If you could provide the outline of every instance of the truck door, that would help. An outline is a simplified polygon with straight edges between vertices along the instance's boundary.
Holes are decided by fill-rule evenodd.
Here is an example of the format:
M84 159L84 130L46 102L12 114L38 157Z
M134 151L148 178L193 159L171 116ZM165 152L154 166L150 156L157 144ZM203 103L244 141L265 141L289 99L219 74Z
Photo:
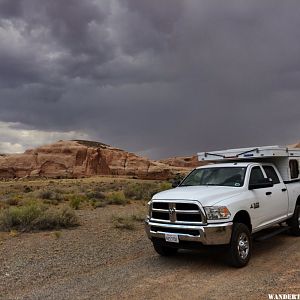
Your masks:
M268 216L269 214L271 218L272 219L270 220L275 222L287 217L288 211L288 195L286 187L282 179L278 174L274 167L271 165L263 165L263 170L264 170L267 177L272 179L274 185L271 189L272 194L268 197L269 201L265 203L268 207Z
M270 201L270 197L269 193L272 192L272 188L261 188L257 189L249 190L249 202L248 204L250 208L250 215L252 222L253 229L258 229L264 225L265 223L269 222L271 218L269 214L270 212L270 208L268 205ZM253 166L250 172L249 184L256 184L262 182L265 178L261 166Z

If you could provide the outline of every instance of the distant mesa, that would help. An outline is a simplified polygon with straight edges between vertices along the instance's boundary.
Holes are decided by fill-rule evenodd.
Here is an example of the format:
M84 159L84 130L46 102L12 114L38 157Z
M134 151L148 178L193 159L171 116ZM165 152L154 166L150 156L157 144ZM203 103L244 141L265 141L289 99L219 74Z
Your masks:
M300 148L300 142L297 143L293 144L292 144L287 147L296 148Z
M100 142L81 140L73 140L69 141L59 141L50 145L46 145L33 149L26 150L23 154L0 154L0 178L5 179L31 177L64 178L76 178L100 175L130 176L142 179L167 179L186 174L192 169L205 163L197 161L197 156L183 157L174 157L155 161ZM300 142L291 146L300 148Z
M53 144L43 146L33 149L26 150L23 154L0 155L0 178L46 177L49 178L77 178L98 175L108 175L131 176L142 179L166 179L174 177L179 174L186 173L192 168L198 165L195 157L173 158L160 161L154 161L100 142L80 140L74 140L70 141L59 141Z

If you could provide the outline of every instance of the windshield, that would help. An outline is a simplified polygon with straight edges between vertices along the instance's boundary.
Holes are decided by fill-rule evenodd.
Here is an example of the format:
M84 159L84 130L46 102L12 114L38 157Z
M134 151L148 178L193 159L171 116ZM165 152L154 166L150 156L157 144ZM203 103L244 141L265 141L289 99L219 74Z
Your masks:
M224 186L239 187L243 186L246 172L246 167L212 167L206 168L196 169L189 174L183 181L179 186L204 186L202 185L211 186Z

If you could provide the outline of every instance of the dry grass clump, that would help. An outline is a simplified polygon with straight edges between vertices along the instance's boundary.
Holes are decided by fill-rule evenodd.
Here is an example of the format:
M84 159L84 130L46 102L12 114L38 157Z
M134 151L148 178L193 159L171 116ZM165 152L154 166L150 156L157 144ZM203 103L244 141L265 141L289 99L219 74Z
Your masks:
M63 228L72 227L78 225L78 220L73 210L69 208L64 207L57 209L49 208L36 202L32 202L23 206L17 207L11 207L4 209L0 211L0 230L5 231L16 230L21 231L44 230L59 228Z
M96 190L91 190L93 191L88 191L86 194L86 195L88 199L97 200L101 200L105 199L106 195L102 191Z
M135 229L135 225L133 220L131 219L133 218L127 217L115 216L114 218L113 216L113 221L114 227L120 229L133 230Z
M15 197L11 198L9 198L4 201L4 203L8 205L9 206L15 206L19 205L20 199L19 199Z
M63 198L61 192L59 191L57 192L49 189L47 190L43 190L39 192L39 198L44 199L46 203L53 204L57 204L63 200Z
M113 216L112 221L114 225L114 227L120 229L133 230L136 228L136 224L139 223L143 222L145 218L144 214L131 214L133 215L125 216Z
M106 195L106 202L107 204L124 205L128 203L128 201L125 196L123 191L114 191L116 192L111 192Z
M126 197L126 198L134 200L150 200L154 194L164 190L172 188L171 187L171 183L167 182L158 183L154 182L156 183L133 183L127 184L124 188L124 193Z
M81 195L79 194L77 195L72 195L69 200L70 200L69 203L70 207L76 210L78 210L83 202L87 200L86 196L85 195Z

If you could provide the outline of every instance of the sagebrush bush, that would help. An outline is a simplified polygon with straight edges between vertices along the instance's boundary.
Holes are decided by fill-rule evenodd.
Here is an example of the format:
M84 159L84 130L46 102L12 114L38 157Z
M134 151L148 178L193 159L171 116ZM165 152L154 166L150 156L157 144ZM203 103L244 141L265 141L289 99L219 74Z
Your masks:
M59 202L63 200L63 199L62 195L58 192L57 192L50 190L44 190L39 193L39 197L44 200L49 200L53 201L54 199L54 203L57 202Z
M33 191L32 187L28 186L25 185L23 188L23 192L25 193L29 193Z
M17 206L19 203L19 199L15 197L13 198L9 198L5 200L5 203L10 206Z
M124 193L128 199L139 200L148 200L151 194L151 191L155 188L154 185L146 183L131 183L133 184L128 184L128 185L124 187Z
M131 219L133 218L128 217L114 216L113 219L113 223L115 228L122 229L133 230L135 229L135 225L133 220Z
M50 190L45 190L41 191L39 196L40 196L41 199L46 199L50 200L54 198L54 192Z
M87 196L88 199L95 199L100 200L105 199L105 194L103 192L96 190L95 191L91 191L87 192L86 196Z
M124 187L124 193L126 197L126 198L135 200L139 200L141 199L141 195L139 190L138 189L138 185L136 184L128 184L128 185Z
M143 214L131 214L133 215L123 216L114 216L112 217L112 221L114 225L115 228L122 229L132 230L136 228L136 223L140 223L140 222L144 221L145 218Z
M76 210L78 210L82 201L82 197L80 197L75 195L71 197L69 205L71 205L69 206Z
M161 191L167 190L172 188L172 184L169 182L162 182L161 184L160 182L159 189Z
M93 200L92 203L93 208L105 207L107 204L107 202L105 201L97 200Z
M128 203L124 194L123 191L116 191L114 192L108 193L106 196L106 200L107 204L110 204L123 205L127 203Z
M167 182L163 182L159 184L151 183L131 183L125 186L124 189L124 193L126 197L126 198L136 200L150 200L154 194L167 189L171 188L171 184Z
M42 205L35 203L31 203L24 206L16 207L10 207L1 211L0 214L0 230L3 231L17 230L22 231L41 230L45 230L57 228L65 228L74 226L78 225L78 221L76 216L74 212L69 208L54 209L50 209Z

